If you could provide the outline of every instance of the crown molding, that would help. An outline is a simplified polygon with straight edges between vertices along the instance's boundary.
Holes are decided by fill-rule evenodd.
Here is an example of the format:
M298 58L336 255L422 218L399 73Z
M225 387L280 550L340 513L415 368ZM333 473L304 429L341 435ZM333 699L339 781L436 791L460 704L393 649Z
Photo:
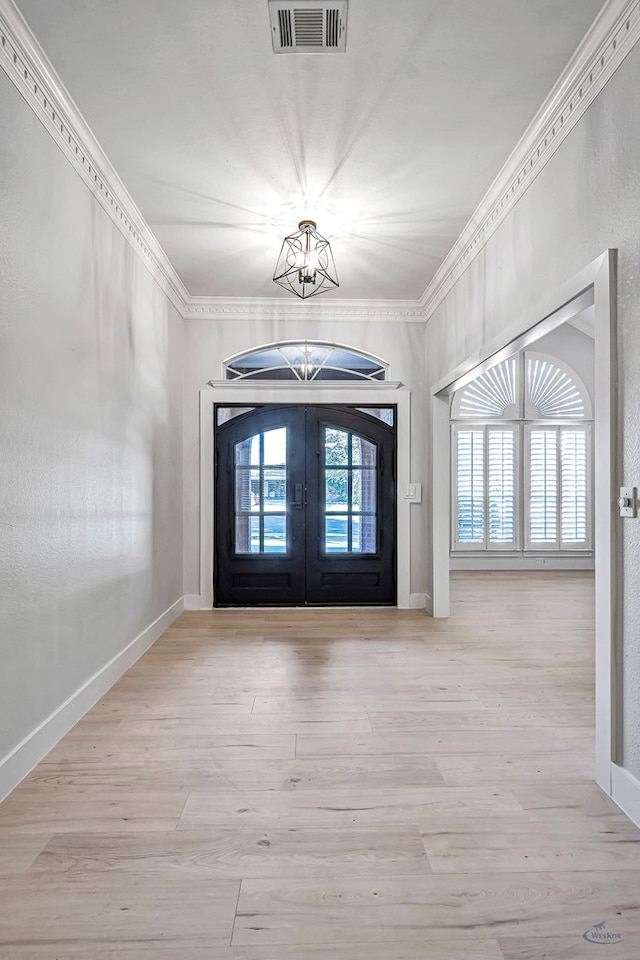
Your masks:
M423 310L418 300L332 300L300 303L280 298L232 298L191 296L69 93L13 0L0 0L0 65L97 200L146 266L183 318L214 319L272 319L301 321L316 319L364 320L390 322L424 322Z
M145 264L179 312L183 313L188 292L155 236L65 87L20 12L11 0L0 0L0 65L111 219Z
M640 0L609 0L590 28L563 72L427 287L420 301L424 316L428 320L538 175L610 79L640 38Z
M609 0L589 30L564 71L419 300L367 300L323 299L302 302L279 298L235 298L191 296L79 110L13 0L0 0L0 65L104 209L184 319L252 319L301 321L322 319L425 323L549 160L640 38L640 0Z
M321 298L303 301L291 298L249 298L189 297L185 305L183 316L187 319L267 320L302 321L326 319L379 321L384 322L411 322L424 323L424 312L418 300L354 300Z

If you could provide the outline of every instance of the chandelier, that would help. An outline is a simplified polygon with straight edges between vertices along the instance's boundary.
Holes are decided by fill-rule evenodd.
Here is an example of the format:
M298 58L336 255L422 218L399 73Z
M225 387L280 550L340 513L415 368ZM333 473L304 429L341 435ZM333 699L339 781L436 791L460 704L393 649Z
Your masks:
M310 220L301 220L298 226L298 230L284 239L273 276L274 282L303 299L323 293L339 286L334 260L329 242L318 233L316 223Z

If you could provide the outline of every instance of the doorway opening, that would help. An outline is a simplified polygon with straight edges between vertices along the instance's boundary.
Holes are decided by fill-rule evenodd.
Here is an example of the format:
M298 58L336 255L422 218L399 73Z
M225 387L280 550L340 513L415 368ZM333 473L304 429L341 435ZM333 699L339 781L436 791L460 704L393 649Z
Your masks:
M613 509L618 471L618 456L616 444L615 311L615 252L611 249L579 273L542 304L520 319L511 330L487 345L432 387L432 538L433 616L449 616L451 480L450 476L449 437L450 396L488 370L516 354L593 305L595 353L597 359L594 382L594 460L593 483L594 498L595 611L595 780L610 796L620 754L618 714L621 700L618 696L620 663L618 619L621 603L620 593L618 532Z
M216 606L355 605L391 605L396 603L396 406L260 405L252 407L215 405L215 529L214 600Z

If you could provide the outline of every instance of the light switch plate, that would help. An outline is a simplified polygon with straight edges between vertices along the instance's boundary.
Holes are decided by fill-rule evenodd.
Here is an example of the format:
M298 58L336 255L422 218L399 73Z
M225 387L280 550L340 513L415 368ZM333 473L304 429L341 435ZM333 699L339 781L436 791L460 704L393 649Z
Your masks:
M415 503L422 503L422 483L411 483L403 489L403 499Z
M620 493L618 501L619 512L621 517L626 518L635 518L637 515L637 488L628 486L620 487Z

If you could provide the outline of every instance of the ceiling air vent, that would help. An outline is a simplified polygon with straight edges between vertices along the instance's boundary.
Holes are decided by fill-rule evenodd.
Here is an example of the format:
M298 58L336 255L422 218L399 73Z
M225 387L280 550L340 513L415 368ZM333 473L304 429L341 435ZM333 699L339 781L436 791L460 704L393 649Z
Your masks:
M275 53L344 53L346 46L347 0L277 0L269 0L269 6L273 47Z

